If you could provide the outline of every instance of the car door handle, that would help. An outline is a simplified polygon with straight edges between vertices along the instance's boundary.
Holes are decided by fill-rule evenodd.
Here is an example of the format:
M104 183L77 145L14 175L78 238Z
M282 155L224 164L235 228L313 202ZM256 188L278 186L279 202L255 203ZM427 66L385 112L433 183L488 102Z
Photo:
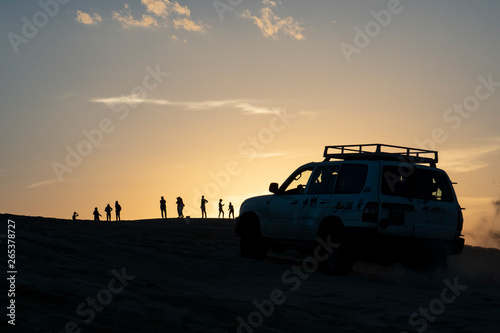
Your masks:
M329 202L326 200L319 200L319 204L325 204Z
M293 205L298 203L298 200L291 200L290 203L291 204Z

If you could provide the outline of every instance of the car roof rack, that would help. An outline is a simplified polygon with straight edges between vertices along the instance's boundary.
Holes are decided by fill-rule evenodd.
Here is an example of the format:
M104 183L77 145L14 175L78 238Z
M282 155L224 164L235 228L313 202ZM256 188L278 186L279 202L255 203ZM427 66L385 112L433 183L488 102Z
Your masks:
M437 151L415 148L382 144L375 144L340 145L332 146L325 146L324 155L325 161L330 161L330 159L355 160L378 160L399 161L404 163L421 164L429 163L430 167L436 167L436 163L438 162L438 153Z

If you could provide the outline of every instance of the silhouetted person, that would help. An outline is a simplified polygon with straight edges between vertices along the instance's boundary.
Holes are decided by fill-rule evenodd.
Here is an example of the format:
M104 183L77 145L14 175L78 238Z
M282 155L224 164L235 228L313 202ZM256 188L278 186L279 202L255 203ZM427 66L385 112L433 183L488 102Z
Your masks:
M161 214L162 218L167 218L166 205L166 201L162 195L160 202L160 206Z
M208 200L205 199L203 195L202 194L201 202L201 206L202 218L207 218L206 207L206 203L208 203Z
M79 216L77 212L74 212L72 218L73 221L76 221L76 218Z
M105 209L106 213L106 219L107 221L111 221L111 211L113 210L110 205L111 204L108 204Z
M121 221L120 213L121 211L121 207L117 200L115 203L115 207L116 221Z
M178 215L179 218L184 218L183 211L184 206L185 206L181 197L177 197L177 202L176 200Z
M98 209L96 206L95 209L93 213L94 217L94 221L98 221L100 220L99 217L102 216L98 211Z
M231 218L231 215L234 220L234 207L230 201L228 208L229 214L228 218Z
M223 208L224 204L222 204L222 199L220 199L219 202L219 213L218 217L220 218L221 213L222 214L222 218L224 218L224 213Z

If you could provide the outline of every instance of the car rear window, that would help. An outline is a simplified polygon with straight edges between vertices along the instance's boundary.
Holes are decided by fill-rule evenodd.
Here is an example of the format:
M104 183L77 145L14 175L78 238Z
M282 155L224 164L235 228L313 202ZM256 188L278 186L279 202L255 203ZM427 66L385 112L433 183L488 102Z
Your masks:
M385 166L383 169L381 192L386 195L405 197L419 199L448 202L453 202L453 192L448 177L443 173L439 171L416 168L403 168L396 166Z

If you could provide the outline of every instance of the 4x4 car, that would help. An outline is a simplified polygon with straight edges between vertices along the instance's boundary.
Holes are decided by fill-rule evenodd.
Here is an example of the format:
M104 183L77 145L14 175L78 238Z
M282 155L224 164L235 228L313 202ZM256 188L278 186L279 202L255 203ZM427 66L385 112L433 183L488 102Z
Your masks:
M429 150L380 144L325 146L324 161L305 164L292 173L281 186L273 182L268 189L274 194L250 198L244 201L235 224L235 230L240 239L241 257L264 259L269 249L278 252L291 249L304 253L322 245L323 253L321 263L328 273L344 274L350 271L355 260L360 259L388 265L397 262L410 266L425 267L438 264L445 264L448 256L460 253L464 246L464 239L461 234L463 223L463 215L451 182L443 170L436 168L439 153Z

